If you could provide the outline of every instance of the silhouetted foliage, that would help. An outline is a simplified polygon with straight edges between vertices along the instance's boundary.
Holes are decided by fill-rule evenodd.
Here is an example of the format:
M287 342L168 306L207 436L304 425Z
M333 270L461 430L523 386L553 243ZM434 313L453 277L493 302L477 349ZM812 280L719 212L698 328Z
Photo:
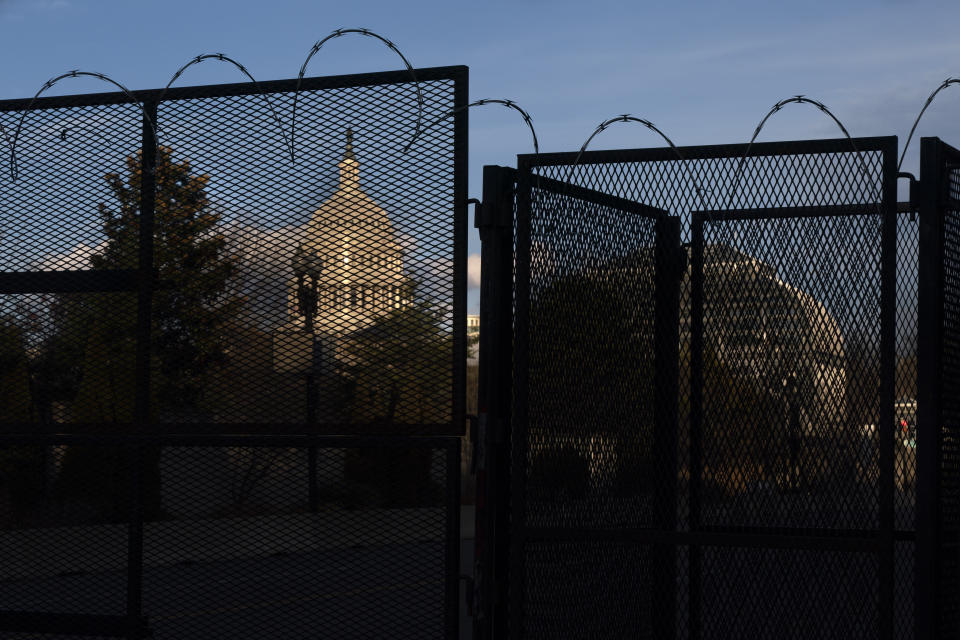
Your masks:
M6 525L7 521L20 522L42 502L44 481L44 451L42 446L29 446L7 445L0 448L0 526ZM13 423L27 423L36 421L36 414L31 394L27 357L23 332L13 319L0 317L0 422Z
M154 266L160 285L153 296L151 346L151 413L155 419L166 415L181 416L203 411L205 385L216 368L226 363L223 335L231 320L239 313L244 300L227 293L228 281L234 270L234 261L226 252L226 241L217 229L221 215L210 203L205 190L210 177L192 173L189 161L175 161L170 148L160 147L157 154L154 247ZM111 295L69 296L58 304L60 328L55 343L81 341L84 345L71 413L73 422L130 423L135 417L136 296ZM62 498L90 502L101 516L113 520L122 518L124 495L116 483L127 482L125 457L114 447L70 447L65 454L58 489ZM107 241L104 250L90 258L94 269L133 269L139 267L140 199L143 166L141 153L128 157L125 177L112 173L105 176L116 201L111 205L100 203L99 211ZM146 448L142 464L146 497L145 511L148 517L159 515L159 449Z
M414 299L409 303L382 316L374 324L349 336L346 341L343 371L350 383L351 391L347 401L347 412L352 422L372 424L375 431L396 432L411 424L441 424L450 421L452 406L452 372L453 334L443 327L444 312L428 299ZM436 503L439 497L431 482L432 449L369 448L348 450L345 471L346 481L370 487L377 492L381 506L423 506Z

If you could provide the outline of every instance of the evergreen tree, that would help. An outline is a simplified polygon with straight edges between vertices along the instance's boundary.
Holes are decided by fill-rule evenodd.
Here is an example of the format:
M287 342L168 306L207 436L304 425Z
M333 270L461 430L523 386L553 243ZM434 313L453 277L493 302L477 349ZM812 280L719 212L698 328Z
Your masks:
M239 296L228 294L228 283L236 268L235 259L227 254L225 236L217 230L222 215L209 201L206 191L209 175L192 175L189 161L174 162L171 148L161 146L157 153L154 237L154 263L161 285L154 293L152 313L153 327L153 350L159 375L155 376L157 401L161 409L178 411L196 409L202 399L205 380L211 369L225 361L223 334L226 327L240 312L243 302ZM137 268L138 260L142 159L139 153L127 158L127 179L109 173L106 178L116 200L116 205L99 204L99 210L108 243L103 253L92 257L91 262L95 269ZM128 331L135 331L135 321L130 320Z
M225 236L217 230L222 214L210 204L206 191L209 175L193 175L189 161L174 161L171 148L161 146L157 152L154 227L154 268L158 278L152 305L151 364L151 414L153 419L204 411L204 389L215 369L226 361L224 334L241 309L243 300L229 292L229 281L235 269L235 260L227 253ZM136 296L131 294L84 295L64 297L58 324L71 335L57 337L56 343L83 341L81 372L75 388L71 414L75 422L128 423L134 419L136 326ZM93 508L94 520L122 521L127 515L127 492L120 486L128 480L124 453L115 447L71 447L65 455L58 485L61 499L80 501ZM127 158L125 176L113 173L104 176L116 201L98 207L107 241L104 250L90 259L94 269L136 269L139 265L140 201L143 167L141 152ZM145 494L144 514L148 518L160 516L160 451L150 446L141 455Z

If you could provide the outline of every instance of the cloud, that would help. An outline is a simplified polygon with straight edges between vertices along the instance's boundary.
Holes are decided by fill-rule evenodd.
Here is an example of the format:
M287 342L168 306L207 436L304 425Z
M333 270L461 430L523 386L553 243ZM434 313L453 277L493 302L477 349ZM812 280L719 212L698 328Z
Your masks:
M468 260L468 289L478 289L481 284L481 258L480 254L474 253L469 255Z
M90 257L103 251L106 247L107 240L95 245L88 245L81 242L66 253L48 256L40 260L33 268L37 270L48 271L91 269Z

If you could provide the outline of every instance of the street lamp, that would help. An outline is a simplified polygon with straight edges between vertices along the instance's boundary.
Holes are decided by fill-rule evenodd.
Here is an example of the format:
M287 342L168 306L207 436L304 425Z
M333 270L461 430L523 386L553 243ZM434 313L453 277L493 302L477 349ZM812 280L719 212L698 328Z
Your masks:
M307 251L302 243L298 247L292 259L292 267L297 280L297 302L299 314L304 317L305 329L306 333L313 333L313 322L317 312L319 284L319 279L324 263L317 253Z
M315 375L317 366L316 349L316 339L314 333L314 319L318 312L319 280L323 267L323 261L315 251L307 251L301 242L292 259L292 268L297 280L296 292L298 313L304 318L304 331L308 335L309 353L309 365L306 371L307 421L312 428L317 422L317 392ZM309 445L308 450L309 500L310 511L315 514L318 510L318 490L316 481L317 471L317 450L315 445Z

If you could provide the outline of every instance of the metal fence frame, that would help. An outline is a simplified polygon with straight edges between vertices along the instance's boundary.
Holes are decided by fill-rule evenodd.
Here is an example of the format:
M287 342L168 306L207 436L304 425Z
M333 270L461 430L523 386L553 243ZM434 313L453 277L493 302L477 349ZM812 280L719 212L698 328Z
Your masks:
M315 472L315 454L317 447L430 447L444 450L448 473L445 491L446 524L445 545L445 636L457 637L460 533L460 438L465 432L467 253L467 215L468 69L464 65L373 73L149 90L87 94L0 101L0 112L53 109L67 107L141 103L144 107L139 145L143 152L144 178L141 183L138 264L137 269L9 272L0 272L0 294L135 292L137 296L136 385L133 421L124 436L100 424L0 423L0 446L19 444L115 443L125 445L129 456L136 461L145 445L268 446L302 446L310 448L311 472ZM150 416L151 305L154 291L164 283L157 281L154 259L155 162L158 103L174 101L431 81L453 80L453 108L448 115L453 121L453 293L452 300L453 336L451 422L419 426L430 436L369 434L357 435L316 435L308 423L239 424L155 423ZM143 615L143 516L140 503L142 481L139 465L132 463L128 485L138 499L132 501L128 533L126 617L0 611L0 630L49 633L81 633L134 638L145 637L149 627ZM324 424L327 433L358 434L356 424ZM315 478L310 479L311 504L315 502Z
M958 310L948 306L945 293L948 286L956 291L957 246L947 246L947 215L955 218L959 202L950 180L960 167L960 151L935 138L922 138L920 180L912 186L911 199L918 202L920 215L919 364L917 493L916 638L959 638L960 632L957 623L960 610L960 568L956 493L958 478L956 451L957 423L950 409L956 406L957 363L949 358L956 355Z
M478 614L483 622L474 626L478 637L519 637L523 611L522 590L514 590L523 568L516 528L523 526L523 472L515 448L522 440L511 398L523 393L514 376L525 367L523 332L526 316L523 301L527 291L529 232L524 231L530 205L529 191L537 179L533 172L537 167L629 163L704 159L744 157L747 145L717 145L711 146L560 153L519 156L517 168L485 167L483 214L476 219L483 238L483 296L492 303L481 310L490 314L481 334L481 422L491 425L479 435L487 450L477 469L495 476L477 484L487 496L478 503L478 567L485 567L486 588L478 589ZM931 581L941 554L934 512L940 460L939 449L918 444L918 484L916 530L897 530L894 515L894 466L893 437L881 437L879 527L875 530L722 531L691 526L688 531L644 529L590 534L693 549L705 546L835 550L840 552L867 551L879 559L879 608L877 612L881 637L893 638L895 549L905 543L916 549L917 560L914 586L916 637L930 637L932 609L946 596L935 591ZM897 215L921 211L919 334L919 423L931 422L935 405L928 400L934 389L927 383L936 371L931 359L942 339L942 317L931 320L931 305L941 285L927 274L942 273L942 237L939 253L923 249L933 241L931 225L939 201L931 199L938 188L930 184L931 176L942 183L943 177L933 169L943 166L943 159L927 150L920 185L914 184L910 203L896 203L896 137L760 143L750 147L750 156L814 153L848 153L852 150L880 152L883 159L881 201L876 205L838 206L833 210L809 208L807 215L868 213L881 216L880 348L882 433L892 430L894 422L896 315ZM769 215L776 210L695 212L690 209L694 247L697 226L722 216ZM697 637L695 600L689 602L691 619L690 637ZM960 166L960 152L953 152L956 163ZM515 406L522 410L522 397ZM932 332L932 321L940 333Z
M280 447L349 449L371 447L398 448L402 449L423 448L443 451L446 480L444 491L445 528L444 539L444 616L445 638L458 638L460 515L460 439L451 437L411 436L330 436L305 434L259 435L213 434L146 435L57 433L39 434L4 434L0 436L0 445L118 445L124 447L127 455L136 461L146 446L161 447ZM141 505L143 488L139 480L139 465L133 464L130 468L129 486L133 494L128 524L126 578L126 616L0 610L0 631L74 635L79 634L131 638L152 637L149 618L143 614L144 528ZM310 485L316 480L314 472L311 478L304 478L304 485Z

